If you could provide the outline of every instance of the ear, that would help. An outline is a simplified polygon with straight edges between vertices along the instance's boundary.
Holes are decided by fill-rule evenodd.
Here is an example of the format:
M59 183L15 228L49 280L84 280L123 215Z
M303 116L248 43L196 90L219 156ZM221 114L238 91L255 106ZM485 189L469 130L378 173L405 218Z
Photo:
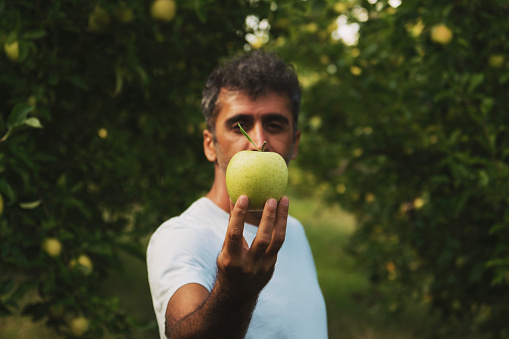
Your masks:
M204 153L207 159L211 162L215 162L217 158L213 134L207 129L206 128L203 132L203 137L204 137L203 141Z
M293 151L291 159L294 160L297 156L298 152L298 148L300 140L301 132L302 131L298 130L295 133L294 137L293 150Z

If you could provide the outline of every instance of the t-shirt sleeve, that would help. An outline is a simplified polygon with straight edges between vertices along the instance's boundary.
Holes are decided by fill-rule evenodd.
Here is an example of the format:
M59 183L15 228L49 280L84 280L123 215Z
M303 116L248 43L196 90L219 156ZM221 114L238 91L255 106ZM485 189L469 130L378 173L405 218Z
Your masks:
M214 284L216 273L215 260L218 255L211 252L207 237L196 229L180 224L177 217L164 223L151 237L147 250L147 265L149 282L155 311L160 330L164 332L165 316L168 302L175 292L181 287L190 283L196 283L202 285L210 292Z

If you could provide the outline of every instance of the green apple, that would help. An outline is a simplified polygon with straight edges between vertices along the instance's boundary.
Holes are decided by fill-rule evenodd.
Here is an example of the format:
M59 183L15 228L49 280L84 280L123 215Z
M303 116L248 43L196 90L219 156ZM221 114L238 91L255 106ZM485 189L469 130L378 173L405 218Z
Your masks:
M132 21L134 17L133 10L126 5L125 3L121 3L113 12L113 15L118 22L123 23L128 23Z
M284 195L288 181L288 168L286 163L282 156L274 152L265 152L263 147L257 151L243 151L239 152L233 156L228 165L226 173L226 182L228 194L233 202L236 202L240 195L247 195L249 199L248 211L258 211L263 210L265 203L269 198L273 198L279 201ZM248 135L239 125L243 133L252 142Z
M6 55L11 61L16 62L18 61L20 52L19 51L19 45L18 41L15 41L9 44L5 43L4 48L5 53Z
M93 264L91 260L87 255L83 254L82 254L76 259L71 259L70 264L71 269L76 269L80 271L84 276L87 276L91 274L93 270Z
M98 5L96 6L95 6L92 12L89 16L89 29L94 32L102 32L106 30L108 25L110 24L111 18L109 13L104 9Z
M431 39L433 42L445 45L449 44L453 37L453 33L449 27L444 24L437 24L431 28Z
M499 68L503 66L505 61L505 57L503 55L499 54L493 54L495 55L490 55L488 61L489 65L494 68Z
M74 337L83 337L84 335L87 331L89 327L89 321L85 318L82 316L78 316L80 317L73 318L69 323L69 329L71 333Z
M159 21L168 22L172 21L175 16L176 12L177 6L174 0L155 0L152 4L150 10L151 15L153 19Z
M41 245L43 250L50 256L53 257L58 257L60 254L62 250L62 245L60 241L56 238L45 238Z

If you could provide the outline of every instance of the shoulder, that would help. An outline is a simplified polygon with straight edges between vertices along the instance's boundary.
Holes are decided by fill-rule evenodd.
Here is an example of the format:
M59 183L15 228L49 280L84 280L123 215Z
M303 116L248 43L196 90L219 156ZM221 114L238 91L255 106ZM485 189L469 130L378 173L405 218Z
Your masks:
M290 215L288 217L288 224L293 226L294 227L302 227L302 225L300 221L294 217Z
M284 247L286 246L287 250L291 250L291 249L299 251L301 253L307 253L310 249L309 241L308 240L305 229L301 222L297 219L289 215L287 223L287 227L285 240Z
M214 219L213 213L217 213L214 209L213 203L206 198L200 198L191 205L180 215L169 219L162 223L153 234L152 237L156 237L163 233L172 232L176 232L180 230L185 230L191 232L197 228L202 228L206 219Z
M287 232L291 232L295 234L297 234L301 236L305 236L305 231L303 226L299 220L289 215L288 217L287 224Z
M201 198L193 203L189 208L180 215L163 222L151 236L147 250L147 256L150 256L152 252L157 252L160 250L167 251L170 249L177 251L179 249L190 249L202 246L204 242L208 243L211 239L215 238L214 234L220 235L221 229L217 227L227 216L222 215L218 208L208 198Z

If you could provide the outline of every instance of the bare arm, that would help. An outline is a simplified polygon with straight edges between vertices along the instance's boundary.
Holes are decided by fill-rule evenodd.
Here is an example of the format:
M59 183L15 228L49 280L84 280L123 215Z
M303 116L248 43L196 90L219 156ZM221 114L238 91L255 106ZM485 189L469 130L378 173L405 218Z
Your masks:
M217 259L217 279L210 294L203 286L195 284L188 284L179 289L169 301L166 316L166 334L170 339L189 338L223 338L228 339L243 338L246 334L259 293L272 277L278 253L284 241L288 214L288 197L283 197L279 205L272 198L266 203L257 234L250 248L243 236L244 221L246 217L248 201L243 195L231 209L230 219L223 247Z

